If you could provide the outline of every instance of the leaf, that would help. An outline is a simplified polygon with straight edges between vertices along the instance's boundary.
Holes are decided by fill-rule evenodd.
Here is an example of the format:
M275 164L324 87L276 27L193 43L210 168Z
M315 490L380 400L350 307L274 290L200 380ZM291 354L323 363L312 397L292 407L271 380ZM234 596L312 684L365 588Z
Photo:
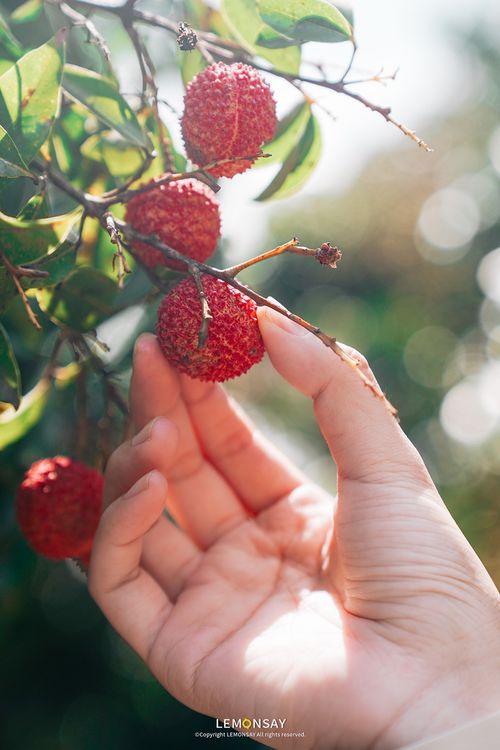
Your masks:
M19 369L15 355L9 338L3 326L0 323L0 401L9 403L13 405L16 410L19 406L21 394L21 382Z
M258 14L255 0L222 0L221 9L222 16L232 35L249 53L259 55L270 61L274 66L285 72L297 73L300 65L300 50L297 46L284 50L270 49L272 38L274 46L281 46L288 47L297 43L293 40L286 39L268 26ZM266 42L266 46L259 46L256 41L259 37Z
M117 290L117 284L102 273L90 267L80 267L71 273L64 282L52 289L45 289L37 291L37 298L40 306L56 324L62 324L80 332L91 330L100 322L112 314L114 300Z
M187 87L188 83L199 73L209 65L197 48L193 50L188 52L179 52L180 60L180 66L181 76L184 86Z
M287 157L278 173L267 187L255 200L262 201L271 198L285 198L298 191L308 179L317 164L321 154L321 138L319 124L314 116L310 115L307 125L299 142L292 150Z
M107 126L117 131L130 143L150 151L152 147L149 139L141 128L134 112L119 92L113 81L94 72L72 65L65 65L63 80L63 88L71 98L82 104Z
M38 384L21 399L18 410L9 407L0 414L0 451L25 436L39 421L43 413L48 400L50 389L50 379L44 378L37 383Z
M352 27L339 10L328 0L257 0L257 8L262 19L276 31L300 43L312 41L331 43L352 40Z
M40 259L54 251L69 235L82 212L78 210L71 213L59 216L37 220L23 221L0 213L0 235L2 240L1 249L14 265L22 265ZM2 266L0 260L0 271Z
M15 58L19 58L23 53L23 47L13 34L3 13L0 8L0 44L8 54L13 56Z
M103 163L111 174L116 177L126 177L135 173L144 160L144 152L123 139L111 130L90 136L81 146L81 155L96 162Z
M26 54L6 71L0 78L0 124L8 133L23 160L27 164L31 161L47 138L59 108L60 88L63 60L63 52L52 41Z
M272 155L265 159L258 160L255 166L266 166L277 163L282 163L301 138L305 130L311 115L310 105L306 102L302 101L293 108L278 124L274 138L263 146L263 151Z
M49 275L41 278L33 277L24 277L22 281L24 289L43 288L55 285L62 281L70 272L75 265L76 255L76 235L70 239L65 240L51 253L31 264L26 264L27 267L47 272Z
M15 144L5 129L0 124L0 178L32 177Z

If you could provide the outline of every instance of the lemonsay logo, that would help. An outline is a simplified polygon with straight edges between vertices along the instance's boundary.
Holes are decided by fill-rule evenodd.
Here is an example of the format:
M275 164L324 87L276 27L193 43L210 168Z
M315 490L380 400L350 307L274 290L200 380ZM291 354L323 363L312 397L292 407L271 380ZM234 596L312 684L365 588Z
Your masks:
M286 723L286 718L253 718L243 717L241 718L230 718L216 719L216 728L219 729L253 730L262 729L283 729Z

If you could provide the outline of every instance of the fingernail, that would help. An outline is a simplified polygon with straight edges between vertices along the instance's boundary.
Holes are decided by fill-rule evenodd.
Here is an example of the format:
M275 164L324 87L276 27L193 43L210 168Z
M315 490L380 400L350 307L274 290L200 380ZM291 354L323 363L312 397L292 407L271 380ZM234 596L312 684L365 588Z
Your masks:
M270 308L265 308L266 315L269 321L287 333L300 337L307 335L307 330L280 313ZM276 303L285 310L280 303Z
M157 417L149 423L138 433L133 437L130 444L134 447L146 442L150 439L154 430L156 424L160 418Z
M155 338L152 333L142 333L138 338L135 343L133 355L134 364L135 363L137 356L145 352L149 345L151 340Z
M154 471L152 471L140 478L129 490L122 498L124 500L131 498L135 496L148 489L151 477Z

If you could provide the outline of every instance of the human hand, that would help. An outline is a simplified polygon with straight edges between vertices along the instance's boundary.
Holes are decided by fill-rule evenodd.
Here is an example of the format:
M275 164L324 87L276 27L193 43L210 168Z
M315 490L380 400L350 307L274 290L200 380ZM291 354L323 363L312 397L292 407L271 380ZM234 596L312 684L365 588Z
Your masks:
M152 336L142 336L136 346L130 405L137 435L112 454L106 473L106 508L96 536L89 575L90 591L114 627L142 657L158 680L179 700L198 711L220 717L286 718L285 732L305 732L305 739L268 740L274 747L389 750L498 710L500 703L500 608L498 591L447 510L416 451L384 406L336 356L312 336L267 308L258 312L268 354L280 375L313 400L318 421L339 469L339 497L336 501L310 482L255 431L222 387L181 377L168 365ZM164 516L165 503L177 526Z

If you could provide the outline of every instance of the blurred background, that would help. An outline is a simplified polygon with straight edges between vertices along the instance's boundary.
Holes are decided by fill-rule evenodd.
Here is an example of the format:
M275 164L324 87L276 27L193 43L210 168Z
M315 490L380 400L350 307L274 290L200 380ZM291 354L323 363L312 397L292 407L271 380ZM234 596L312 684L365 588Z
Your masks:
M352 2L359 53L353 73L358 77L400 69L394 82L365 84L358 89L378 103L392 105L395 117L411 127L435 149L428 155L376 115L338 95L319 93L317 112L322 127L323 157L304 190L292 198L263 204L252 201L272 176L271 166L229 180L221 192L224 239L216 264L257 254L296 235L312 248L329 239L345 253L339 268L331 272L301 257L285 257L250 269L242 279L366 354L384 390L399 410L403 427L418 446L453 515L499 584L500 572L500 8L496 0L421 0L360 2ZM82 576L73 564L45 562L28 549L15 526L12 497L26 467L39 457L73 450L75 443L75 381L52 390L40 422L0 455L0 631L2 658L0 689L0 746L6 750L124 750L192 746L194 731L213 730L214 720L194 714L167 695L105 621L88 596ZM263 429L318 482L334 492L335 473L307 402L278 380L267 360L229 387ZM121 387L128 386L131 347L139 331L154 329L155 306L135 306L100 326L97 337L109 344L108 364L119 372ZM25 390L35 383L49 356L14 302L4 317L20 362ZM148 43L159 68L163 94L174 108L182 109L182 89L175 63L175 50L162 34L147 32ZM139 79L122 33L104 16L98 23L111 44L124 91L136 91ZM306 45L304 56L341 70L348 56L347 45ZM272 81L281 113L294 104L294 93ZM97 382L88 403L89 413L99 414L102 398ZM169 14L169 3L152 1L141 5ZM176 134L175 114L165 107L164 118Z

